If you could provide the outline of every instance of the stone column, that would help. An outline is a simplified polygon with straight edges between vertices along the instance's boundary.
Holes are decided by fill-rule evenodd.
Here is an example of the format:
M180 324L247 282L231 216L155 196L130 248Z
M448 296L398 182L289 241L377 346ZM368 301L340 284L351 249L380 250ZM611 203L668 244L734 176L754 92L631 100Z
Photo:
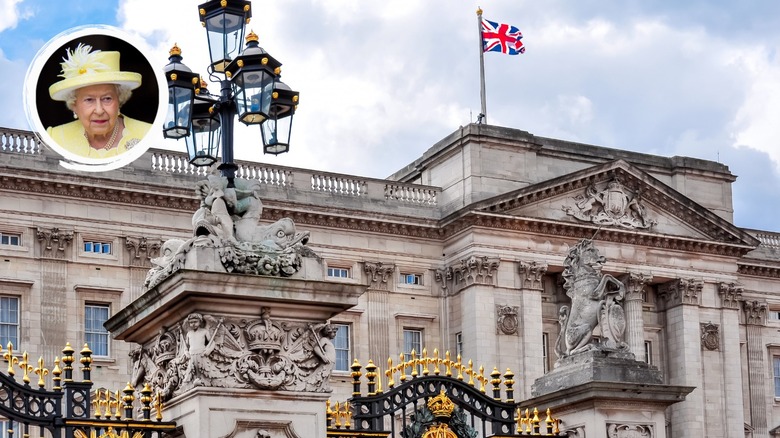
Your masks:
M548 268L547 263L534 261L521 261L519 265L522 311L521 333L522 339L522 374L525 378L521 380L522 385L517 387L521 393L515 398L521 400L529 397L531 393L531 386L536 378L541 377L544 373L542 335L543 331L542 316L542 298L543 284L542 279ZM548 354L553 350L550 344ZM518 370L512 370L518 375Z
M699 314L700 296L704 284L702 280L686 279L677 279L661 285L658 292L660 304L666 308L666 328L668 367L666 371L669 384L676 385L692 386L697 388L687 396L685 401L673 405L669 408L671 425L671 436L676 437L691 436L706 436L703 412L704 401L702 393L702 379L701 375L702 365L700 345L700 327Z
M391 355L389 341L390 340L389 331L390 319L388 303L389 297L389 284L395 272L395 265L378 262L364 262L364 271L368 280L368 289L366 293L369 349L369 358L382 365Z
M41 318L41 330L46 342L41 342L40 352L43 357L54 357L60 354L61 346L72 340L68 337L75 336L76 332L67 332L74 327L68 327L68 294L75 292L67 290L68 268L68 262L71 258L71 246L74 232L56 228L38 228L36 232L38 240L38 256L42 259L41 268L41 306L40 313L46 316ZM77 328L79 334L82 328Z
M743 289L740 285L721 283L719 287L719 294L721 298L722 311L721 316L721 327L714 340L719 341L720 358L722 362L723 384L723 406L718 412L728 412L724 419L725 423L723 427L725 437L740 436L744 433L744 408L742 380L742 367L740 347L740 321L739 314L742 297ZM703 332L702 347L705 351L714 347L705 338L706 334Z
M636 360L646 362L644 343L644 325L642 304L645 285L652 280L652 276L648 274L631 272L620 278L626 287L625 305L626 319L627 324L626 331L626 339L631 351L635 356Z
M754 437L764 437L768 436L766 401L766 390L767 384L764 360L765 348L762 336L762 330L766 323L767 303L756 301L742 301L742 307L745 315L748 361L750 401L750 424L754 429Z

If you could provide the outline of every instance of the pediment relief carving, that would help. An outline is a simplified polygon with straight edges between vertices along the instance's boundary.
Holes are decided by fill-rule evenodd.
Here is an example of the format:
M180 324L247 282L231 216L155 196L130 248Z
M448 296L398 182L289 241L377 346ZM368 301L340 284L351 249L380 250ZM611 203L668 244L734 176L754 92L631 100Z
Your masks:
M483 201L476 208L485 212L564 223L591 226L623 232L640 232L652 235L675 236L683 238L749 246L758 244L757 240L709 210L627 162L620 160L587 169L527 187Z

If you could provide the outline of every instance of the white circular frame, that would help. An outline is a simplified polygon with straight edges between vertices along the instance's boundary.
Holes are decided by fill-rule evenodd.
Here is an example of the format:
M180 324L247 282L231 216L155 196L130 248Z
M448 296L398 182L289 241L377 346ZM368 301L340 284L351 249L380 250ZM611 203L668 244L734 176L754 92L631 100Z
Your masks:
M150 49L145 42L116 27L105 25L87 25L69 29L52 38L37 53L27 72L24 87L24 105L28 121L43 143L60 155L64 159L59 162L63 167L74 170L96 172L115 170L133 162L146 152L152 144L155 131L162 141L162 128L167 109L168 97L168 89L162 66L158 69L146 55ZM107 36L121 40L130 45L141 54L152 69L159 91L157 112L150 129L137 145L118 156L100 159L88 158L72 153L61 146L51 138L41 120L38 108L36 94L41 73L45 65L58 49L71 42L85 36Z

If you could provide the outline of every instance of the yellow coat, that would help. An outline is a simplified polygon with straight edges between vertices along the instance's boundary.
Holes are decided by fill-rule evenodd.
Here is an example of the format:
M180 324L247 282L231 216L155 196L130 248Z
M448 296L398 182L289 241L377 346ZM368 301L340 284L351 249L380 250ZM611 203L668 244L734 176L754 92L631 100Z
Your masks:
M118 156L127 151L141 141L151 127L151 124L130 118L126 116L122 116L124 121L124 128L122 136L117 142L116 146L108 150L102 149L94 149L88 143L82 123L78 120L54 127L48 127L47 132L56 143L65 150L85 158L98 159Z

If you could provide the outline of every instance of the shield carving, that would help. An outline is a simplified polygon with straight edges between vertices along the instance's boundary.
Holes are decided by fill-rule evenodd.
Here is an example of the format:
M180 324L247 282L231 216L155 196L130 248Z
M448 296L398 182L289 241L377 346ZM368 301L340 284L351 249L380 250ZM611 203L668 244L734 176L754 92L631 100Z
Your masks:
M611 181L606 191L604 211L611 217L615 219L622 218L625 214L629 201L629 197L624 193L620 184L616 181Z

